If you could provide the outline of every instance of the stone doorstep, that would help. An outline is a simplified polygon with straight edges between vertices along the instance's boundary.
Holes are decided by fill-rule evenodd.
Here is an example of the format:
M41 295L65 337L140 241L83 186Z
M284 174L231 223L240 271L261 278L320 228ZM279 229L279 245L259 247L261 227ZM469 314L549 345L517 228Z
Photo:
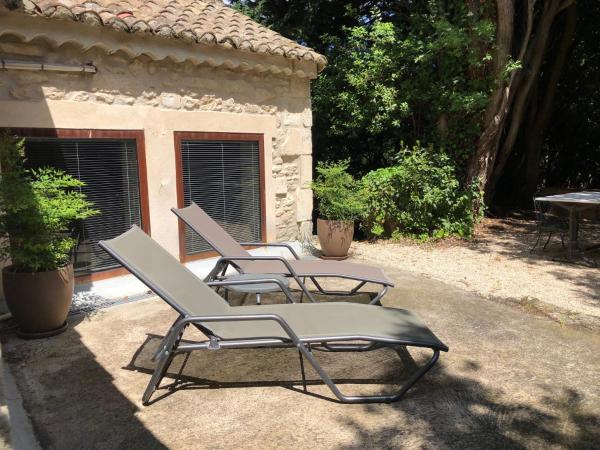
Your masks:
M3 409L2 414L6 415L6 419L8 423L8 435L4 438L8 441L6 447L2 446L1 448L11 448L15 450L41 450L41 447L35 435L31 419L24 408L22 397L13 375L8 366L4 361L2 355L2 345L0 342L0 399Z

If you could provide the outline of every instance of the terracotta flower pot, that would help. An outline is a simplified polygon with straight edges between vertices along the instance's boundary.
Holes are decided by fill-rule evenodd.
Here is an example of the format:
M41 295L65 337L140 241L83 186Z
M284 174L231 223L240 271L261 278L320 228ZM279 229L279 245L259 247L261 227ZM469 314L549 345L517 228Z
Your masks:
M18 335L28 338L38 338L52 336L65 330L67 326L66 320L71 304L74 291L74 279L73 266L70 264L53 271L27 273L17 272L10 266L3 268L3 285L5 297L9 310L19 325Z
M325 258L338 259L343 259L347 258L349 249L351 245L354 233L354 221L338 221L317 219L317 232L322 250Z

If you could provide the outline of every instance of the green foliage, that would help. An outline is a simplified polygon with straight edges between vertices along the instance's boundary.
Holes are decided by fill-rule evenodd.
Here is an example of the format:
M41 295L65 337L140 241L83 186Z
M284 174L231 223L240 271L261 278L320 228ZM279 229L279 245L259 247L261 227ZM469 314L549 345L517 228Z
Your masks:
M510 76L514 71L522 69L523 67L522 61L518 60L514 60L510 57L509 60L506 64L503 71L503 79L508 80Z
M24 145L23 141L4 134L0 136L0 161L2 168L0 179L0 234L2 238L0 245L0 257L10 258L16 271L31 272L53 270L67 263L77 242L70 231L74 222L98 214L80 191L83 183L59 170L51 168L29 170L25 168Z
M430 238L437 239L452 235L463 237L470 237L478 217L473 217L472 202L480 196L475 188L461 189L450 158L443 153L434 151L433 147L423 148L418 144L411 148L404 147L397 159L397 165L373 171L364 176L361 182L364 207L362 226L368 234L376 237L391 236L408 236L422 240Z
M386 0L329 0L325 1L289 0L229 0L230 5L259 22L291 39L313 48L322 53L327 53L328 49L323 36L344 36L344 28L357 26L371 21L375 14L379 17L388 17L396 13L399 7L397 3Z
M462 177L468 160L475 148L475 144L481 131L480 122L494 86L490 66L495 29L493 21L471 14L466 7L457 5L450 10L442 10L436 6L437 2L425 2L406 15L390 18L347 29L345 36L326 37L329 66L315 82L313 92L315 116L315 152L318 160L323 155L336 158L351 158L352 167L359 172L392 164L394 155L400 150L399 143L403 141L414 144L418 141L430 143L445 150Z
M328 163L319 163L317 166L317 176L312 185L315 197L318 199L319 203L318 207L321 218L327 220L335 220L352 221L358 218L362 211L362 206L359 195L359 183L347 172L349 161L345 160L343 161Z
M273 29L324 54L330 63L313 84L314 138L314 156L316 161L350 159L351 174L362 175L371 170L395 165L395 155L406 149L400 144L405 141L411 148L420 141L429 144L449 157L448 164L453 167L453 180L463 180L468 162L474 151L481 131L481 122L495 84L492 58L495 40L494 3L420 1L336 0L321 2L298 0L232 0L232 4ZM452 233L469 235L468 229L454 231L450 222L445 227L424 225L407 226L406 233L431 235L439 228ZM453 186L453 201L457 202L465 190L457 181ZM385 178L394 167L384 170L380 176Z

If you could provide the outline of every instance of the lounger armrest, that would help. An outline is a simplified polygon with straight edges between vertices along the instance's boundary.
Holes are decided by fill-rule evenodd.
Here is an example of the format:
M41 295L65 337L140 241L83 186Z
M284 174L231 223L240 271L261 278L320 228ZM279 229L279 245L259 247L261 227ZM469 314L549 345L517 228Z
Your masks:
M266 283L270 283L277 284L281 290L285 295L287 299L290 303L296 303L288 289L279 279L273 278L262 278L264 279L248 280L230 280L212 281L205 283L211 287L223 287L239 285L260 284Z
M168 349L173 348L176 340L183 332L186 327L191 324L198 324L214 322L231 322L254 321L273 321L278 323L296 346L301 346L301 342L299 338L287 322L280 316L276 314L246 314L244 315L207 316L188 316L181 319L175 324L169 333L165 338L163 348Z
M269 247L274 247L287 248L296 260L300 260L299 256L296 252L291 245L284 243L275 243L255 242L244 242L239 245L246 246Z
M244 261L242 260L251 261L268 261L268 260L281 262L286 268L295 281L302 290L313 303L316 303L316 300L312 294L308 290L303 282L301 281L299 276L294 270L291 266L288 260L280 256L251 256L221 257L217 262L217 266L221 266L225 263L230 263L236 261Z
M293 277L298 277L294 270L289 263L289 261L283 257L279 256L257 256L251 255L249 256L222 257L217 261L217 265L224 263L239 261L274 261L280 261L286 268Z

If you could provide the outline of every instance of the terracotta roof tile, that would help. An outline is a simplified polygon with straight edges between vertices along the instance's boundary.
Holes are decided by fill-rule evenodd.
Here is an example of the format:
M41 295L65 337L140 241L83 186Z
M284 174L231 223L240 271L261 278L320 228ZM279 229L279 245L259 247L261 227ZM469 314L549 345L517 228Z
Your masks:
M220 0L122 0L118 1L108 0L0 0L0 5L32 15L77 21L93 25L101 25L132 33L143 33L147 32L164 37L183 39L187 41L238 49L263 54L278 55L293 59L315 61L320 71L326 64L325 57L255 22L250 18L227 6Z

